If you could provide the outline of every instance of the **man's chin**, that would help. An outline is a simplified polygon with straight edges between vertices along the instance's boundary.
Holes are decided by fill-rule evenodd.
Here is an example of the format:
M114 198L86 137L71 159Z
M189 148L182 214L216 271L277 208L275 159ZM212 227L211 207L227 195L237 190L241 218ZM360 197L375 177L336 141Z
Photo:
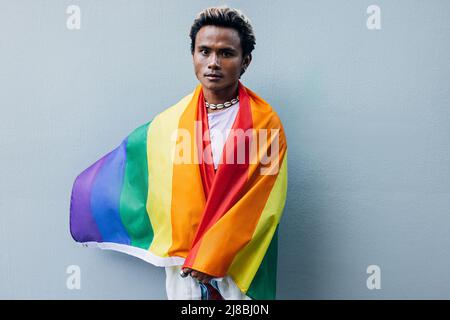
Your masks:
M232 80L230 83L230 80L225 81L225 79L221 79L220 81L210 81L207 79L201 79L200 81L203 87L207 89L212 91L216 91L227 90L227 88L231 88L234 87L235 84Z
M213 82L207 80L205 81L201 81L203 87L209 90L213 90L215 91L223 89L223 88L227 86L225 86L221 83Z

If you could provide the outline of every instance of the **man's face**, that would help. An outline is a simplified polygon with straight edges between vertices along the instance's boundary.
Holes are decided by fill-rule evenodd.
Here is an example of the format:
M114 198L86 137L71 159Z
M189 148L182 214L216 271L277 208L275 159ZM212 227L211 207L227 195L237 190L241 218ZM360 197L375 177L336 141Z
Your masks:
M242 49L238 32L235 29L208 25L201 28L196 35L194 52L193 57L193 61L196 75L198 79L205 88L214 91L219 91L228 87L234 86L238 80L244 64L242 53Z

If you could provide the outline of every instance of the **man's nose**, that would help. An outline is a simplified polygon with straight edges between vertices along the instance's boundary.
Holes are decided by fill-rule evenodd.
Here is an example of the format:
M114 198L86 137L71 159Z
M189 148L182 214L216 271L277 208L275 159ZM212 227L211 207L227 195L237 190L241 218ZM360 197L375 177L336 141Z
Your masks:
M220 69L220 61L218 55L214 54L211 54L210 57L210 59L208 63L208 68L215 69Z

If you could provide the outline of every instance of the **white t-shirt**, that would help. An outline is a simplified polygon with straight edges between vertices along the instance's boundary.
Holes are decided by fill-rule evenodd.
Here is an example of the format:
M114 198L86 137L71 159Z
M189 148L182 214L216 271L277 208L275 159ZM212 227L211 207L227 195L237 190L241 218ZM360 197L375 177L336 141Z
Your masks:
M207 114L208 118L208 122L210 133L211 147L213 156L213 160L215 169L217 169L221 158L224 145L228 136L229 131L232 127L239 109L239 102L232 106L223 110L210 113Z

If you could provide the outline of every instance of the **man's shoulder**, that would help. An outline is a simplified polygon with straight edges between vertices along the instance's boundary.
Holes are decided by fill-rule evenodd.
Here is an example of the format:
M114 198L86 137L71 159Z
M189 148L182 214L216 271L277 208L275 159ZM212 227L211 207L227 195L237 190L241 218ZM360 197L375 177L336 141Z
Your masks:
M266 119L265 123L271 127L278 128L282 127L281 120L277 113L275 108L268 102L259 95L253 91L247 88L247 91L249 95L252 106L253 104L252 112L255 116L261 119Z

